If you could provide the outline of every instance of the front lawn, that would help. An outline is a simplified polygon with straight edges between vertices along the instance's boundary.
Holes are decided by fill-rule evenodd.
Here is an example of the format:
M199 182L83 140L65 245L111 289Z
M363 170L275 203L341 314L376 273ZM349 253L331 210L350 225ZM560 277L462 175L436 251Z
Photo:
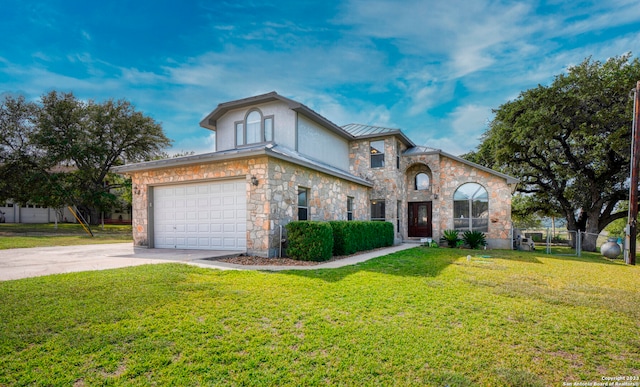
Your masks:
M39 247L94 244L117 243L132 241L132 234L131 225L114 225L96 226L91 226L93 237L86 233L80 224L61 223L56 226L54 223L42 224L28 224L0 223L0 249Z
M584 252L582 257L556 257L537 252L483 251L490 259L468 250L415 248L342 269L279 272L219 271L178 264L164 264L0 282L0 385L302 385L553 386L578 382L602 382L602 377L640 377L640 269Z

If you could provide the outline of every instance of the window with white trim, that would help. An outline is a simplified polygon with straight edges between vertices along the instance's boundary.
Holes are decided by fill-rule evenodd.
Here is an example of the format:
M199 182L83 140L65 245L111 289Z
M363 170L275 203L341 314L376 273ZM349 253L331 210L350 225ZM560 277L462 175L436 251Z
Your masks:
M465 183L458 188L454 194L454 229L462 231L470 230L475 231L488 232L488 193L484 187L476 183Z

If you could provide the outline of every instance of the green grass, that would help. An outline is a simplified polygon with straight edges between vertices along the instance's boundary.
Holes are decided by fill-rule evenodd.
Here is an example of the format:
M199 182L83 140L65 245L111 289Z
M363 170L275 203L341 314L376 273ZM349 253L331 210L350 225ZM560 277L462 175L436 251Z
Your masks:
M89 236L79 224L60 223L57 227L53 224L22 224L4 223L0 225L0 249L39 247L94 244L117 243L132 241L132 231L130 225L105 225L103 230L102 226L91 226L94 237Z
M0 385L284 385L551 386L569 382L601 382L603 376L640 376L640 269L584 252L581 258L549 256L539 252L483 251L493 257L483 259L470 250L416 248L341 269L281 272L219 271L177 264L168 264L42 277L0 282Z

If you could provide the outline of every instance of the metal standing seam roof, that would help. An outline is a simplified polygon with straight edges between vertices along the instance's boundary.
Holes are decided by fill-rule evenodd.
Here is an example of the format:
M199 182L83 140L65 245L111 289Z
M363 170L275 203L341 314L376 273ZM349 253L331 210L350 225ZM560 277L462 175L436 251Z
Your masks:
M351 123L346 125L342 126L342 129L356 138L368 138L380 136L393 135L398 135L403 141L407 145L411 147L416 145L403 133L401 129L397 128L389 128L385 127L368 125Z

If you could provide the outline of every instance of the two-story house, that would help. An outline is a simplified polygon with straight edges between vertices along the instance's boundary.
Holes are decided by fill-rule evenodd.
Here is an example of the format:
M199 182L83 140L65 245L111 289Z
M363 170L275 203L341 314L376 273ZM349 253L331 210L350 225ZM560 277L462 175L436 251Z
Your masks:
M220 104L200 122L201 126L216 133L215 152L121 166L115 171L131 176L133 188L133 233L135 245L162 248L231 250L272 257L280 255L284 225L293 220L377 220L393 222L397 241L430 237L437 241L445 229L478 230L486 234L489 248L511 248L511 197L516 179L435 149L416 145L399 129L352 124L340 127L301 103L271 92L266 94Z

